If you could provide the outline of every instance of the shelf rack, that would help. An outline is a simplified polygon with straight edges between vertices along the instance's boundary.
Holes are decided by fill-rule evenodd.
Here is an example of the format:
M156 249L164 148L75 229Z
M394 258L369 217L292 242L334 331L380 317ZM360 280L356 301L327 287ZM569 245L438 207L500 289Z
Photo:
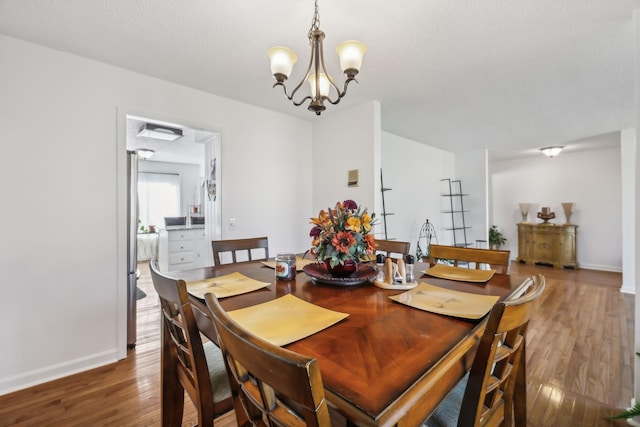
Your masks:
M384 231L384 240L392 240L388 238L387 225L387 216L394 215L393 213L386 212L385 197L385 192L393 190L390 188L384 188L382 168L380 171L381 192L382 198L382 213L381 215L383 219Z
M462 187L461 180L454 180L447 178L440 181L446 183L442 196L448 198L449 208L444 210L443 213L451 215L451 226L445 229L452 231L453 237L453 242L454 246L467 247L471 245L467 240L467 235L466 230L470 228L470 227L466 225L465 216L469 211L464 209L464 197L469 195L462 192Z

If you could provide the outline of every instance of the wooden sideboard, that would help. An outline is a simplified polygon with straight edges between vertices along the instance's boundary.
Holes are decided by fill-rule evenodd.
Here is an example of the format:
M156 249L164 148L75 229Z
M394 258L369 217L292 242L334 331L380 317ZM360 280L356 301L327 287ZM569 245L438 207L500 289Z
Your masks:
M550 265L557 268L571 268L575 269L579 268L576 255L576 247L577 225L571 224L565 224L561 225L549 223L518 223L518 256L515 261L528 264L535 264Z

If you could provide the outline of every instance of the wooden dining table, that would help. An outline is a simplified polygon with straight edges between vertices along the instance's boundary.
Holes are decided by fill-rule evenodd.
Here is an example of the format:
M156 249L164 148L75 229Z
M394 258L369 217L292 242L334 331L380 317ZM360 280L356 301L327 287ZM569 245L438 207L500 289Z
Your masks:
M359 285L339 286L314 282L307 274L299 271L293 281L276 281L273 269L255 261L171 272L166 274L189 282L239 272L253 279L271 283L267 287L251 292L227 298L220 299L221 305L228 311L263 303L288 294L324 308L349 314L345 319L319 332L285 346L291 350L318 359L329 406L352 424L367 426L417 426L427 418L470 367L486 318L470 320L428 312L395 302L388 298L406 291L379 288L368 282ZM515 294L525 281L524 277L496 274L486 283L474 283L434 278L423 273L429 264L415 263L417 281L457 291L496 296L502 301ZM206 306L202 299L190 295L199 330L211 340L216 341L216 334ZM520 404L525 405L524 384L517 393ZM163 378L163 382L172 382L171 378Z

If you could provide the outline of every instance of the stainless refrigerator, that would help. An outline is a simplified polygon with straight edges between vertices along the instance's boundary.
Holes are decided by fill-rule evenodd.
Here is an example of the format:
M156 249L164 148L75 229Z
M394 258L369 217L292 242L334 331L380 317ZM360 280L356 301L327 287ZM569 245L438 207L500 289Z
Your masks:
M138 218L138 154L134 151L127 151L127 346L132 349L136 343L137 275L137 240Z

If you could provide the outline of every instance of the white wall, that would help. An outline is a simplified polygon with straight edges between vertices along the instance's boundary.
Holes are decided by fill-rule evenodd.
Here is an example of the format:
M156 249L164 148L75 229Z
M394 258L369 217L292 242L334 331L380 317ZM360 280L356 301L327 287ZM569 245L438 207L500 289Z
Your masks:
M571 222L578 225L577 244L577 256L580 267L621 272L622 265L621 222L622 217L620 148L574 152L566 151L551 159L542 156L523 159L494 161L490 162L490 185L492 189L492 223L498 226L507 239L506 249L510 249L514 258L518 253L517 230L516 224L521 221L518 202L533 203L529 212L528 222L541 222L535 216L542 206L548 206L557 217L550 222L565 223L561 202L575 202Z
M450 177L454 175L454 157L453 153L435 148L386 132L382 132L382 166L384 177L384 186L393 190L385 192L385 206L387 211L395 214L387 217L387 228L389 238L394 238L401 241L409 241L411 245L411 252L415 253L417 241L422 224L428 219L435 227L439 237L443 237L445 231L441 229L441 207L440 180L444 177ZM383 227L379 227L379 231L384 231ZM379 181L376 190L379 190ZM381 217L378 222L383 222Z
M12 352L0 351L0 394L117 360L126 345L125 313L126 285L124 166L126 157L124 115L128 112L147 113L160 118L171 118L185 124L196 123L221 133L222 212L224 224L230 216L237 218L237 230L223 230L224 238L269 234L272 252L307 248L308 219L311 215L311 175L307 172L311 161L311 123L128 71L0 35L0 55L7 59L0 68L0 124L3 130L3 154L0 158L0 196L4 209L0 210L0 221L5 224L0 251L0 268L4 282L0 307L1 319L12 326L0 329L0 342L12 343Z
M469 227L466 231L467 241L472 247L476 247L476 240L486 240L482 247L488 248L488 236L489 200L488 175L488 156L486 150L473 150L462 153L456 153L455 158L455 175L457 179L461 180L463 193L469 195L464 198L464 208L470 212L465 213L465 224Z
M635 178L636 170L635 163L637 147L636 146L636 134L635 129L626 129L621 131L621 168L622 216L621 220L622 232L622 241L621 239L623 257L622 262L622 284L621 291L625 293L635 293L636 259L635 247L636 189Z
M638 140L638 127L640 123L640 35L640 4L636 3L633 14L634 44L634 51L635 63L634 61L635 89L634 96L636 109L635 109L636 149L634 155L633 165L635 166L634 189L640 189L640 183L640 152L637 148ZM640 352L640 294L637 290L640 279L640 268L636 268L634 277L636 290L635 297L635 313L634 330L635 334L634 346L635 352ZM638 214L640 211L640 198L636 194L634 205L635 220L633 231L635 240L634 245L635 265L640 264L640 217ZM640 357L635 357L634 360L634 397L640 396Z
M313 204L314 216L322 209L332 208L336 202L351 198L360 205L368 208L369 213L377 212L376 205L380 159L380 103L373 101L346 109L336 110L323 116L322 120L314 120L313 129L312 174L313 178ZM355 187L348 187L348 170L359 169L359 185Z

